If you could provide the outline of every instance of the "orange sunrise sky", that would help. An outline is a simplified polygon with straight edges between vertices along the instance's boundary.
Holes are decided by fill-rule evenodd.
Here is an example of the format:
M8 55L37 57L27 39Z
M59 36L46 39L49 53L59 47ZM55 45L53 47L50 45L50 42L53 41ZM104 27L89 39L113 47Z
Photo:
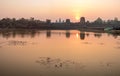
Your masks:
M23 17L26 18L35 17L33 18L43 20L47 19L51 19L53 21L60 18L65 20L65 19L69 18L70 19L74 22L79 21L79 18L82 16L86 17L87 20L93 21L97 18L100 17L105 20L110 19L114 19L114 17L118 17L116 18L120 19L120 0L0 0L0 19L3 18L9 17L10 18L19 18Z

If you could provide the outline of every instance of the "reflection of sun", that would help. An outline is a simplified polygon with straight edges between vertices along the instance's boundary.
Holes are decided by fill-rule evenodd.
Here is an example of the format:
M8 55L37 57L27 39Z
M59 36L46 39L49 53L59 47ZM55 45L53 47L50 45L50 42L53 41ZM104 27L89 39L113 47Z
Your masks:
M79 35L80 34L76 33L76 38L79 38Z

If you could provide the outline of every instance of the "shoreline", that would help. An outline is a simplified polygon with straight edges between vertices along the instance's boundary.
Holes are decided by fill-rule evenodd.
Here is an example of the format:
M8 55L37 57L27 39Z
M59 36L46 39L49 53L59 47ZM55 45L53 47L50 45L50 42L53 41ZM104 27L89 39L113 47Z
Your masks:
M25 27L21 27L11 28L7 27L9 28L0 28L0 31L15 31L19 30L17 31L22 30L26 30L30 31L35 30L76 30L86 32L90 32L103 33L116 33L120 34L120 31L114 30L115 31L111 30L105 31L104 29L107 27L104 25L99 26L101 25L98 26L94 26L82 25L83 26L79 25L74 25L68 24L64 25L62 24L58 25L54 24L56 25L52 24L48 24L50 25L41 25L37 27L29 27L31 28Z
M35 30L75 30L87 32L97 32L104 33L104 31L105 33L104 28L98 28L100 27L96 28L92 27L88 27L76 28L78 27L70 28L72 27L67 28L63 28L63 27L60 28L56 27L58 28L54 27L55 28L50 27L48 28L0 28L0 31L4 31L2 30L6 31L11 30L9 31L16 30L32 30L30 31Z

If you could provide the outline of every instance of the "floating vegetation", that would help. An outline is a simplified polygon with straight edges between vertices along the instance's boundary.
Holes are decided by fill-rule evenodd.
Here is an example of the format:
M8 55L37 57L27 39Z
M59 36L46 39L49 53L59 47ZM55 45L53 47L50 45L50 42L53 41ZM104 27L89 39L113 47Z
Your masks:
M22 45L23 46L27 44L27 42L25 41L16 41L12 40L14 41L10 41L9 40L8 45Z
M83 44L92 44L89 42L83 42Z
M32 42L29 44L35 45L38 43L36 42Z
M120 42L117 42L117 45L120 45Z
M0 43L0 48L7 45L10 46L24 46L28 44L28 43L32 45L36 45L38 43L34 42L30 42L24 41L13 40L9 40L11 41L1 42Z
M99 43L100 45L104 45L104 43Z
M114 48L119 49L120 49L120 46L118 46Z
M45 67L54 68L75 68L84 69L85 67L86 66L80 63L69 60L62 60L58 58L54 59L53 59L49 57L39 57L38 61L37 59L36 62L37 63Z
M113 65L113 63L111 62L102 62L100 63L101 67L112 67Z
M6 42L0 42L0 48L1 48L6 45L8 45L8 44L7 40Z

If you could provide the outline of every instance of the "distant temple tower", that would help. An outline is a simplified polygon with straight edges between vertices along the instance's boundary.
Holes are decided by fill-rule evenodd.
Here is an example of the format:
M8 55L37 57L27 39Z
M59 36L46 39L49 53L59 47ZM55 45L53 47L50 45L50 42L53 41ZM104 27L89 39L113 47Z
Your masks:
M59 18L59 23L61 23L61 18Z
M85 17L81 17L80 19L80 23L81 25L85 25Z
M51 20L50 19L46 19L46 23L49 24L51 23Z
M69 24L70 22L71 24L70 19L66 19L66 23Z

